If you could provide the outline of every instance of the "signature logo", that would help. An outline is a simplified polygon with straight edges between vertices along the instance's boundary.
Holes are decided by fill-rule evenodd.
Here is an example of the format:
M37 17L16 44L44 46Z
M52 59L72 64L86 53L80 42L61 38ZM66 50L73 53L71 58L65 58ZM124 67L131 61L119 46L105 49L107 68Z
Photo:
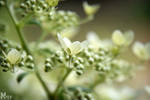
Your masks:
M5 92L0 92L0 100L11 100L12 98L13 97Z

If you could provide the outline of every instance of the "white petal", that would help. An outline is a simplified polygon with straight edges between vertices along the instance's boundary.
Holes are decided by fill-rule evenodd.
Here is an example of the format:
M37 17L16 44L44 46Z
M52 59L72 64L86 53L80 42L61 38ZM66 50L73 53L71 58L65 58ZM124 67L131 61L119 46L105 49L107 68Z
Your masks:
M12 50L8 52L7 57L8 61L12 64L16 64L18 60L19 60L21 56L20 52L15 49L12 49Z
M113 42L117 45L123 45L125 42L125 38L121 31L119 30L117 30L113 32L112 37Z
M71 54L75 54L79 53L82 49L82 47L81 43L78 41L74 42L73 42L70 47L71 53Z
M70 40L69 39L65 37L66 38L63 38L65 45L68 47L72 44Z
M126 31L124 35L126 39L125 45L127 45L127 46L131 44L133 42L134 38L134 32L132 31L127 31L127 33Z
M138 57L143 60L147 60L148 58L147 52L145 47L144 44L143 44L140 42L136 42L133 46L133 51L137 57Z
M87 36L87 40L88 40L90 46L97 50L100 46L101 42L101 41L98 36L95 32L89 32Z
M70 40L66 38L62 38L60 34L57 34L58 39L62 47L62 48L67 49L71 43L71 41Z

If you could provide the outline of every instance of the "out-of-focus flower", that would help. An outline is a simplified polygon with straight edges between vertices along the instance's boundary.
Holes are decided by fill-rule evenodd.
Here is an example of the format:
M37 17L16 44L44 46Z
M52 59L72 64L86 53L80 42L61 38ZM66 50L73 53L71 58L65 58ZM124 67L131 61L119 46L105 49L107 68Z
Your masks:
M133 46L133 51L136 56L142 60L146 60L150 59L150 43L148 43L144 45L143 43L139 42L135 42L135 44Z
M48 2L49 6L57 6L59 1L60 0L45 0Z
M87 41L83 41L83 42L76 41L72 43L68 38L64 37L64 38L59 34L57 34L58 38L59 41L62 47L65 51L67 54L71 55L75 55L82 51L87 45L88 44Z
M106 49L107 48L108 49L112 47L112 42L111 41L107 39L105 40L101 40L98 35L94 32L89 32L87 36L87 39L89 43L89 46L93 48L93 49L97 51L99 48L103 48Z
M63 34L60 34L64 37L71 38L75 35L77 34L78 30L78 28L76 27L68 27L70 28L66 28L60 32Z
M83 6L85 13L89 16L93 15L97 12L100 7L99 5L89 5L86 1L85 3L84 1Z
M150 96L150 86L145 86L145 90Z
M132 31L128 31L124 33L123 33L119 30L115 30L112 35L112 40L116 45L121 46L127 46L131 44L134 38L134 33Z
M21 57L21 56L20 52L15 49L11 49L13 50L10 50L6 56L8 60L11 64L16 64L19 60Z

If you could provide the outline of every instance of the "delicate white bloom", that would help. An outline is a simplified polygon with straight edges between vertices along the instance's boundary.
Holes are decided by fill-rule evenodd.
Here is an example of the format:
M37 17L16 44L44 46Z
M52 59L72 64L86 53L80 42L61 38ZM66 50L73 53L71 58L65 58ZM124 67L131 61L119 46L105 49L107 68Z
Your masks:
M132 31L128 31L123 34L120 30L115 30L112 35L112 40L116 45L123 46L121 45L127 46L131 44L134 38L134 33Z
M59 41L62 47L69 55L73 55L77 54L83 50L87 45L88 44L87 41L83 41L83 42L76 41L72 43L68 38L64 37L64 38L59 34L57 34L58 38Z
M136 42L133 46L133 51L135 55L139 58L143 60L147 60L150 59L150 43L148 43L144 45L144 44L140 42Z
M98 35L94 32L89 32L87 36L87 39L89 43L90 47L91 47L95 50L97 51L99 48L103 48L106 49L107 47L107 49L112 47L112 41L108 40L110 39L101 40Z
M84 2L83 5L84 10L87 15L93 15L97 12L100 7L99 5L90 5L86 2Z
M21 57L21 56L20 52L15 49L11 49L13 50L10 50L6 56L8 60L11 64L16 64L19 60Z
M89 32L87 36L87 39L90 44L91 47L97 50L98 49L99 49L101 41L98 36L95 32Z

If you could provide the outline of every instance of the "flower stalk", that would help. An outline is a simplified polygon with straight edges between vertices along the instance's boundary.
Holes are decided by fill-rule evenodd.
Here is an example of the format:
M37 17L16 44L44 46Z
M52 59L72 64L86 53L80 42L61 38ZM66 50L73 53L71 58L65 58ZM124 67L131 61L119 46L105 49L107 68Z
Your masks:
M14 25L18 35L21 42L22 47L23 47L28 54L32 55L32 54L28 47L25 39L21 31L19 24L18 25L16 21L15 20L15 19L12 14L8 5L7 3L6 5L6 9ZM35 74L38 79L43 87L43 89L44 89L49 100L53 100L53 96L52 96L50 91L49 90L47 86L40 75L40 72L39 74L36 64L35 67L36 65L35 70Z

